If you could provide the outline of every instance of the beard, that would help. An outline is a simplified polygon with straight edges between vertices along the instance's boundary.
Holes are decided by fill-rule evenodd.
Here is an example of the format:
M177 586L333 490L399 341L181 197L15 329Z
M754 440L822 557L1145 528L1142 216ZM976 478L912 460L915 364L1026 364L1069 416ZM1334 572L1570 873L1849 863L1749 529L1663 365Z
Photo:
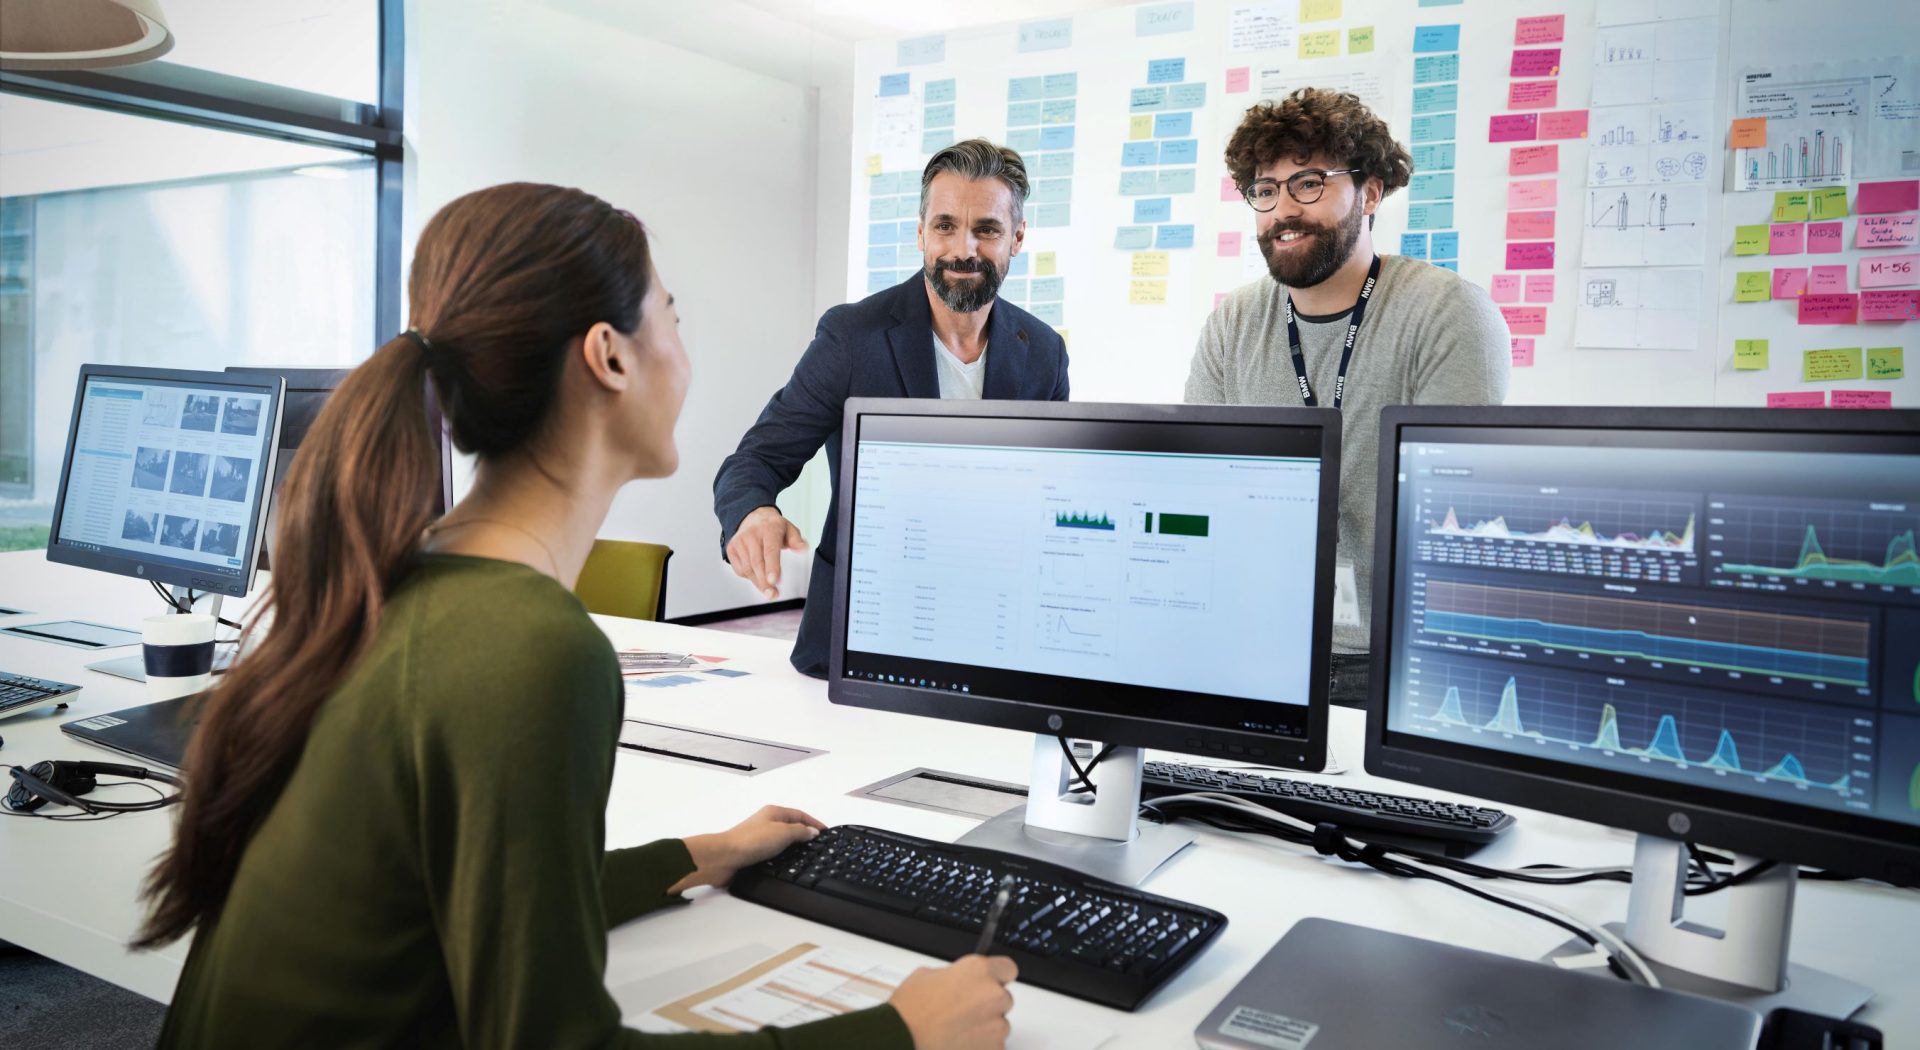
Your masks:
M995 298L1002 281L1002 275L992 261L984 258L957 260L939 259L923 270L933 289L950 310L963 313L972 313L990 304ZM977 273L980 277L971 280L949 281L947 273Z
M1310 288L1332 276L1351 257L1365 218L1361 200L1356 194L1354 205L1347 215L1334 225L1325 226L1301 220L1277 223L1258 233L1257 239L1274 281L1288 288ZM1277 236L1288 231L1295 231L1311 237L1311 242L1303 249L1277 249Z

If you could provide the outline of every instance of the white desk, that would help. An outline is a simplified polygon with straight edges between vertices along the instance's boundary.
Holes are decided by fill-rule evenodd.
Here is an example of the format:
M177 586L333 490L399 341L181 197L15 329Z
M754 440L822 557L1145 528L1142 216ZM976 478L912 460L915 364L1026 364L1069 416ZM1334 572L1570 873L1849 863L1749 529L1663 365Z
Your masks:
M1031 738L1011 732L829 705L823 684L792 672L783 642L672 625L602 618L615 644L725 655L751 676L641 692L629 705L630 715L826 749L830 753L751 777L621 752L608 810L609 847L721 829L770 801L799 806L829 823L865 823L941 840L955 839L971 825L964 818L846 796L850 790L920 765L1017 782L1025 780ZM1016 988L1020 1014L1032 1008L1118 1033L1110 1047L1185 1047L1197 1022L1298 918L1317 915L1522 957L1536 957L1566 939L1558 928L1433 883L1401 881L1319 858L1303 848L1198 829L1198 842L1154 876L1145 888L1217 909L1230 917L1228 930L1201 958L1132 1016L1027 987ZM168 1000L187 949L182 943L156 953L128 953L123 946L139 923L138 884L170 833L171 816L146 812L88 824L0 817L0 937L160 1001ZM1912 947L1920 930L1920 895L1874 885L1808 883L1800 886L1793 935L1794 959L1869 984L1880 994L1859 1018L1891 1034L1920 1032L1920 980ZM741 945L842 944L877 957L910 958L907 953L733 899L723 892L698 891L693 906L640 919L611 933L608 984L617 988ZM59 723L144 702L144 686L82 670L99 654L0 635L0 668L84 684L68 712L40 711L0 721L0 763L111 757L58 733ZM76 616L129 626L161 607L144 582L47 564L38 552L0 554L0 604L30 608L34 616L0 619L0 625ZM1505 805L1520 825L1474 859L1499 867L1544 862L1579 865L1630 863L1631 835ZM1625 884L1525 888L1596 923L1625 917ZM1350 770L1340 781L1410 794L1434 794L1360 773L1361 713L1333 711L1333 747ZM1353 988L1391 1009L1392 989L1370 989L1358 973ZM537 718L539 697L514 699Z

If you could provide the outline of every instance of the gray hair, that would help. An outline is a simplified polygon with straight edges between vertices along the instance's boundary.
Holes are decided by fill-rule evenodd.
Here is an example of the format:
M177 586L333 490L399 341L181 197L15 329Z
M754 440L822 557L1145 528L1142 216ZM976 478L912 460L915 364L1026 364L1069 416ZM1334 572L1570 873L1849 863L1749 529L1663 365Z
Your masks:
M998 178L1012 191L1012 225L1017 228L1023 221L1024 203L1030 191L1025 164L1019 153L1010 148L997 145L983 138L974 138L955 143L935 153L927 163L922 175L919 213L921 220L925 221L929 186L937 174L950 171L970 180Z

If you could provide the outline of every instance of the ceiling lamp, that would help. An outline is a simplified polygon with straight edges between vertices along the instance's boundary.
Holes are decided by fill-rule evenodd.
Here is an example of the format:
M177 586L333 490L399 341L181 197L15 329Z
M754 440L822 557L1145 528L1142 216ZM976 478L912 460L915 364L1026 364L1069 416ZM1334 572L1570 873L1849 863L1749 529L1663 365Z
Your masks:
M156 59L171 49L174 38L156 0L0 0L0 70L80 70L129 65Z

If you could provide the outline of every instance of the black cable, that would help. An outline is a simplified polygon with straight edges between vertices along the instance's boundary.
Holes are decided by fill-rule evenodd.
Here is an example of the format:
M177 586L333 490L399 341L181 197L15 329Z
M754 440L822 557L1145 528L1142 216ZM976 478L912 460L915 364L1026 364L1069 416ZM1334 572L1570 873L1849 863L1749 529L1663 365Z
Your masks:
M216 616L216 623L237 630L243 630L243 624ZM203 595L197 595L189 588L187 595L188 610L189 612Z
M1069 790L1076 790L1075 785L1091 794L1097 794L1097 788L1090 779L1091 772L1115 750L1116 745L1109 744L1094 756L1087 766L1083 769L1074 755L1067 739L1063 736L1056 735L1056 739L1075 775L1074 781L1069 784Z

